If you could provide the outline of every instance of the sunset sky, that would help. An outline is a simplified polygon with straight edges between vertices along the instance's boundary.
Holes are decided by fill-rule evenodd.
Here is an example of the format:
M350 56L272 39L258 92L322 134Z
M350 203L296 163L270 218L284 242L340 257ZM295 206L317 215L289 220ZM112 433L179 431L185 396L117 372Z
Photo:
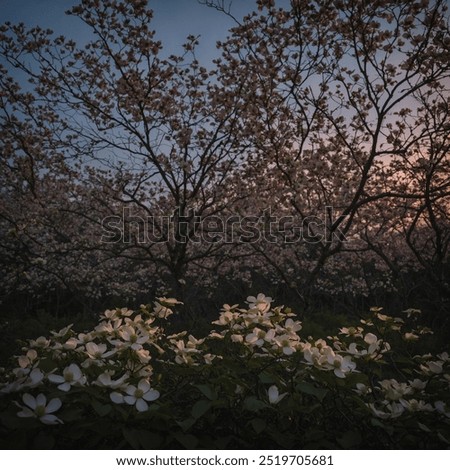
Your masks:
M197 0L149 0L149 5L155 11L154 26L158 37L163 43L165 51L170 54L180 52L180 48L188 34L201 35L198 53L200 61L208 61L216 57L215 46L217 40L224 39L228 30L233 24L232 20L224 14L200 4ZM0 0L0 23L10 21L14 23L23 22L30 26L38 25L42 27L53 29L57 34L63 34L79 41L86 37L87 29L79 20L64 14L71 6L78 4L78 0ZM239 18L254 8L256 0L239 0L232 3L232 13Z

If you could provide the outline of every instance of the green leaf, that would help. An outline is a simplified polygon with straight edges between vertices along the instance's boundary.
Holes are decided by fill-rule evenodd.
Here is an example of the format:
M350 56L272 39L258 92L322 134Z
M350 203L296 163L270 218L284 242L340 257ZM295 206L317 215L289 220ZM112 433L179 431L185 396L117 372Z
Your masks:
M19 429L27 429L32 430L40 427L41 423L37 419L33 418L21 418L17 417L16 411L12 412L8 410L8 412L3 413L1 416L1 422L4 427L10 429L14 430Z
M188 431L196 421L196 419L194 418L189 418L183 421L177 421L177 424L181 427L184 432Z
M430 428L429 428L425 425L419 422L417 423L419 428L425 432L429 433L430 432L431 432Z
M100 417L103 417L107 415L111 412L112 408L113 407L109 404L103 404L101 403L97 400L92 400L91 405L92 403L92 406L96 412Z
M311 383L302 381L297 384L296 387L297 390L309 395L315 396L319 401L323 401L328 392L328 390L327 389L317 388L312 384Z
M212 405L211 401L203 400L198 400L194 405L191 412L192 416L196 419L198 419L202 416L210 409Z
M258 411L262 409L267 408L267 406L265 403L258 399L254 396L250 396L245 399L243 404L244 408L250 411Z
M273 384L274 382L274 378L272 374L270 374L266 371L262 371L258 376L260 382L264 384Z
M53 436L47 431L42 431L37 434L37 436L33 439L33 443L32 448L35 449L40 450L44 450L53 449L55 445L55 440Z
M380 421L379 419L375 418L371 418L371 420L370 421L373 426L383 428L381 429L385 429L386 428L385 424Z
M138 433L138 439L143 449L160 449L163 439L157 434L144 429L140 429Z
M125 439L130 446L134 449L142 449L141 444L139 438L139 433L136 429L126 428L125 427L122 429L122 433Z
M49 358L45 358L39 361L39 367L43 373L49 373L51 372L59 366L56 362Z
M184 448L188 450L197 448L198 443L198 439L194 436L190 434L187 435L178 433L173 436L182 444Z
M358 432L350 430L350 431L345 432L342 437L337 439L337 440L342 447L342 448L347 449L353 449L357 447L361 442L361 436Z
M76 421L80 420L83 413L81 409L72 408L68 408L66 407L60 411L58 411L58 417L65 423Z
M204 396L210 400L214 400L217 399L217 396L215 392L211 387L210 385L206 384L197 384L199 385L195 385L195 386Z
M250 422L251 425L256 433L259 434L266 428L266 424L267 425L265 420L258 418L256 418L251 421Z

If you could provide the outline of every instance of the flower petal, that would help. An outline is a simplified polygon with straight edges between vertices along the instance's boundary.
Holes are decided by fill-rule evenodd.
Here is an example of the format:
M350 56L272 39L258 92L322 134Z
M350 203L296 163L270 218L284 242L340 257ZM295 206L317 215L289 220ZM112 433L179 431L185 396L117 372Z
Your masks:
M136 397L132 396L125 396L123 401L129 405L134 405L136 402Z
M25 393L22 397L23 402L30 408L33 410L35 409L37 405L36 403L36 399L31 395L27 393Z
M36 405L39 406L43 406L45 407L47 400L44 394L40 393L36 398Z
M63 377L59 375L54 374L50 374L48 377L48 379L50 382L60 384L64 382L65 381L64 377Z
M34 385L39 383L40 382L41 382L44 377L44 375L40 369L33 369L30 374L30 378L32 382Z
M17 415L18 417L25 418L35 417L35 415L31 409L23 407L22 411L18 412Z
M79 367L75 364L71 364L68 368L68 370L72 373L74 382L75 381L77 381L82 377L82 373Z
M272 385L267 391L270 404L271 403L276 403L278 399L279 395L278 389L276 385Z
M97 353L98 349L96 344L92 342L90 342L86 344L85 347L88 354L93 356Z
M141 398L139 398L136 402L136 409L140 412L144 412L148 410L148 406L146 402Z
M50 425L63 424L63 421L58 418L54 415L50 415L52 414L48 415L45 415L40 418L40 421L45 424Z
M138 387L141 391L145 393L149 391L150 389L150 383L145 379L141 379L138 385Z
M376 336L372 333L367 333L364 337L364 341L368 344L370 345L375 343L378 341L377 336Z
M66 382L64 383L63 383L57 387L60 390L64 392L66 392L70 391L71 387L71 384Z
M124 400L123 395L117 392L112 392L111 391L110 396L111 401L117 404L123 404L124 402Z
M46 407L46 413L52 413L58 410L62 405L62 403L60 399L58 398L52 398Z
M148 392L143 395L143 399L147 401L152 401L157 400L160 396L160 392L154 389L150 389Z

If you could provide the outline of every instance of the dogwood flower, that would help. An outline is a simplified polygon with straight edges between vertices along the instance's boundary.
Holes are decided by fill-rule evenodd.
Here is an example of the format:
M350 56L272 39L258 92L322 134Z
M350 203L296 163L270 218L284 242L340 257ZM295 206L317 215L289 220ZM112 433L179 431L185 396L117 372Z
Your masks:
M304 358L307 364L313 365L315 367L322 370L329 369L329 365L327 362L327 355L323 353L325 348L321 349L315 346L311 347L310 343L306 343L304 346L303 351Z
M272 385L268 390L267 393L269 401L269 403L273 404L277 404L288 394L286 393L279 394L279 391L276 385Z
M450 407L447 405L442 401L436 401L434 404L434 409L439 412L438 413L442 414L448 418L450 418Z
M252 345L262 347L265 341L270 342L274 339L275 334L275 330L270 330L267 332L259 328L255 327L252 332L246 335L245 339L246 343Z
M20 367L25 368L32 366L34 362L36 362L37 356L37 352L33 349L29 349L26 353L26 354L19 357L18 360Z
M346 374L352 372L356 369L356 365L349 356L342 357L341 355L333 353L335 351L329 350L327 356L327 361L330 366L332 366L334 374L339 378L345 378Z
M40 336L35 340L31 340L30 343L30 347L33 348L48 348L48 347L50 344L50 340L42 336Z
M417 341L419 338L419 336L411 332L408 332L404 333L403 337L405 341Z
M288 355L288 356L294 354L298 345L298 341L285 334L277 337L273 338L273 343L277 346L282 350L283 354Z
M411 394L413 389L405 383L400 383L394 379L386 379L381 381L380 382L381 388L384 394L387 399L393 401L397 400L401 398L405 395Z
M347 337L362 337L363 328L361 327L342 327L344 328L340 328L339 333L340 334L344 335Z
M427 375L440 374L443 372L443 362L441 361L429 361L424 365L420 365L421 370Z
M294 334L302 329L302 326L300 322L298 321L294 321L293 319L289 318L285 321L284 326L284 328L288 334L289 333Z
M260 293L256 296L258 297L251 296L247 297L247 303L249 304L249 308L252 309L256 309L264 313L268 311L270 309L270 305L273 300L271 297L266 297L264 294Z
M372 392L372 389L366 385L362 383L357 383L355 392L359 395L366 395Z
M142 349L138 349L140 350L133 350L133 354L136 359L143 364L147 364L150 362L151 358L150 352L148 350Z
M402 398L399 401L404 408L409 411L414 412L430 411L434 411L434 409L432 405L428 403L426 403L422 400L419 401L415 399L411 399L408 401Z
M62 338L67 335L68 331L69 333L72 327L74 325L72 324L69 325L61 329L60 331L56 332L52 330L50 331L51 335L55 338Z
M217 359L222 359L222 356L219 356L209 353L203 355L203 358L206 364L211 365L214 359L219 358Z
M404 411L404 407L399 403L394 402L390 403L386 406L386 411L378 410L372 402L368 406L369 408L376 417L383 419L390 419L388 418L394 419L402 415Z
M131 310L127 308L122 308L120 309L116 309L116 314L121 317L129 317L133 314L133 310Z
M121 318L120 320L114 322L114 325L110 322L102 322L97 325L94 330L97 335L98 336L105 337L112 336L116 333L117 327L118 329L123 322ZM92 342L92 339L89 341Z
M149 336L140 334L140 332L135 330L132 326L124 326L119 333L120 337L124 340L124 344L130 347L134 350L138 350L142 348L142 345L146 343L149 339Z
M423 381L419 379L415 379L411 381L410 379L409 383L412 388L418 390L424 390L428 382L429 381Z
M101 344L97 344L93 342L88 342L85 347L88 355L90 359L99 359L108 358L115 354L115 351L108 351L107 353L107 345L102 343Z
M100 316L101 320L103 318L109 320L114 321L120 318L120 309L110 310L109 309L104 311L103 315Z
M176 300L178 299L172 298L160 297L156 299L159 301L160 305L161 304L168 307L172 307L179 304L183 304L183 302Z
M237 312L233 312L229 310L228 310L221 312L219 319L215 321L212 322L212 324L215 324L223 326L229 324L238 317L238 313Z
M417 316L421 314L422 313L421 310L412 308L407 309L402 312L407 314L407 318L410 318L412 316Z
M81 386L86 383L86 376L85 378L77 364L72 364L65 368L62 376L54 374L49 374L48 378L50 382L60 384L57 388L62 391L66 392L70 390L72 386L76 385Z
M31 370L31 372L29 368L15 368L13 372L17 380L9 383L0 389L0 393L5 394L16 392L25 388L35 388L41 385L43 381L44 377L43 373L39 368L35 368Z
M230 337L231 341L237 343L243 343L244 339L245 338L241 335L237 334L232 334Z
M63 424L63 421L58 418L54 415L52 413L58 410L61 406L61 400L54 398L47 404L47 400L44 394L39 394L36 398L26 392L22 397L23 402L26 406L20 404L16 402L15 403L23 410L17 413L17 416L25 418L35 417L39 419L42 423L50 425Z
M112 376L113 372L107 371L99 375L97 379L93 384L103 387L105 387L113 389L117 389L121 388L129 377L127 373L118 379L112 381Z
M80 333L77 338L78 338L78 344L86 345L88 342L92 342L94 338L94 336L91 332L87 333Z
M443 353L437 355L437 358L444 362L450 362L450 356L447 352L443 352Z
M141 379L138 384L138 386L128 385L125 389L126 396L118 392L113 392L109 395L112 401L117 404L125 403L129 405L134 405L139 412L143 412L148 410L148 406L147 402L153 401L158 399L160 395L158 391L151 388L149 382L145 379Z
M366 357L376 360L382 357L382 354L390 350L390 346L388 342L383 342L377 338L373 333L367 333L364 337L365 344L368 344L368 348L363 350L358 350L356 343L352 343L348 346L348 350L347 352L355 356Z

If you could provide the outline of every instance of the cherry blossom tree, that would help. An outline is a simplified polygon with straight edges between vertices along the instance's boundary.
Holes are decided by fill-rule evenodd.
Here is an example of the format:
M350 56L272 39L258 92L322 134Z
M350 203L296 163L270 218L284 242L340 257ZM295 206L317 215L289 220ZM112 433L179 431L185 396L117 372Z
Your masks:
M384 225L382 219L388 217L389 206L407 207L409 225L403 229L404 248L441 283L444 265L448 266L448 214L449 189L448 168L448 98L450 79L450 42L447 6L443 1L392 2L388 1L367 2L350 0L331 2L292 1L288 7L271 0L260 0L257 11L236 22L227 40L220 44L222 52L218 65L225 92L234 96L239 88L241 101L242 139L248 141L253 150L243 170L246 175L259 174L253 197L281 215L292 214L305 221L303 242L284 244L279 242L273 247L254 244L254 248L303 298L329 278L328 265L340 258L344 267L350 260L342 253L371 253L383 257L380 251L372 250L378 242L367 243L366 231ZM232 15L225 2L205 2L227 14ZM406 219L396 211L397 228L389 230L392 235ZM434 244L433 253L428 253L427 243ZM309 220L322 220L320 227ZM420 227L428 224L428 231Z
M183 298L183 285L187 267L207 264L218 249L217 242L191 244L198 226L194 220L219 213L231 202L230 195L225 196L227 178L235 169L244 149L236 132L238 96L220 100L214 70L207 71L195 57L196 37L188 36L183 55L163 57L162 46L151 27L152 12L142 0L124 2L85 0L68 12L83 22L92 30L92 39L80 47L71 39L53 36L51 31L7 24L2 27L0 53L5 65L2 71L2 119L9 142L4 152L5 180L16 179L27 188L26 201L33 200L35 180L48 178L49 184L60 184L59 191L42 188L42 198L37 196L36 203L47 213L50 209L46 197L52 198L61 218L70 214L72 225L87 227L85 231L91 242L81 252L89 258L94 250L137 263L145 262L164 275L168 274L179 297ZM5 230L19 221L9 219L11 214L29 216L17 206L4 211ZM28 82L24 91L8 74L7 67L15 67ZM39 224L43 234L46 216L30 208L33 218L31 225ZM114 229L114 217L121 218L121 229L107 231L111 236L104 244L99 229ZM53 230L64 231L60 219L47 224ZM24 140L20 127L29 127L29 143ZM63 232L62 237L76 243L69 234ZM162 221L170 219L171 231ZM56 159L59 166L55 167L48 159Z
M441 299L448 297L449 185L448 169L450 42L447 6L444 0L391 1L387 0L291 1L257 0L256 10L240 20L226 1L202 1L236 21L227 38L218 44L218 57L212 66L204 67L196 56L197 36L188 36L180 54L166 54L152 27L153 14L145 0L84 0L68 12L93 33L81 44L38 27L6 24L0 28L0 178L2 183L0 217L2 264L6 292L43 286L101 297L107 295L135 297L163 286L183 301L198 295L206 286L210 291L219 280L250 282L258 275L272 285L283 284L307 305L316 294L367 294L379 288L399 288L395 281L414 271L426 273L427 282L436 285Z

